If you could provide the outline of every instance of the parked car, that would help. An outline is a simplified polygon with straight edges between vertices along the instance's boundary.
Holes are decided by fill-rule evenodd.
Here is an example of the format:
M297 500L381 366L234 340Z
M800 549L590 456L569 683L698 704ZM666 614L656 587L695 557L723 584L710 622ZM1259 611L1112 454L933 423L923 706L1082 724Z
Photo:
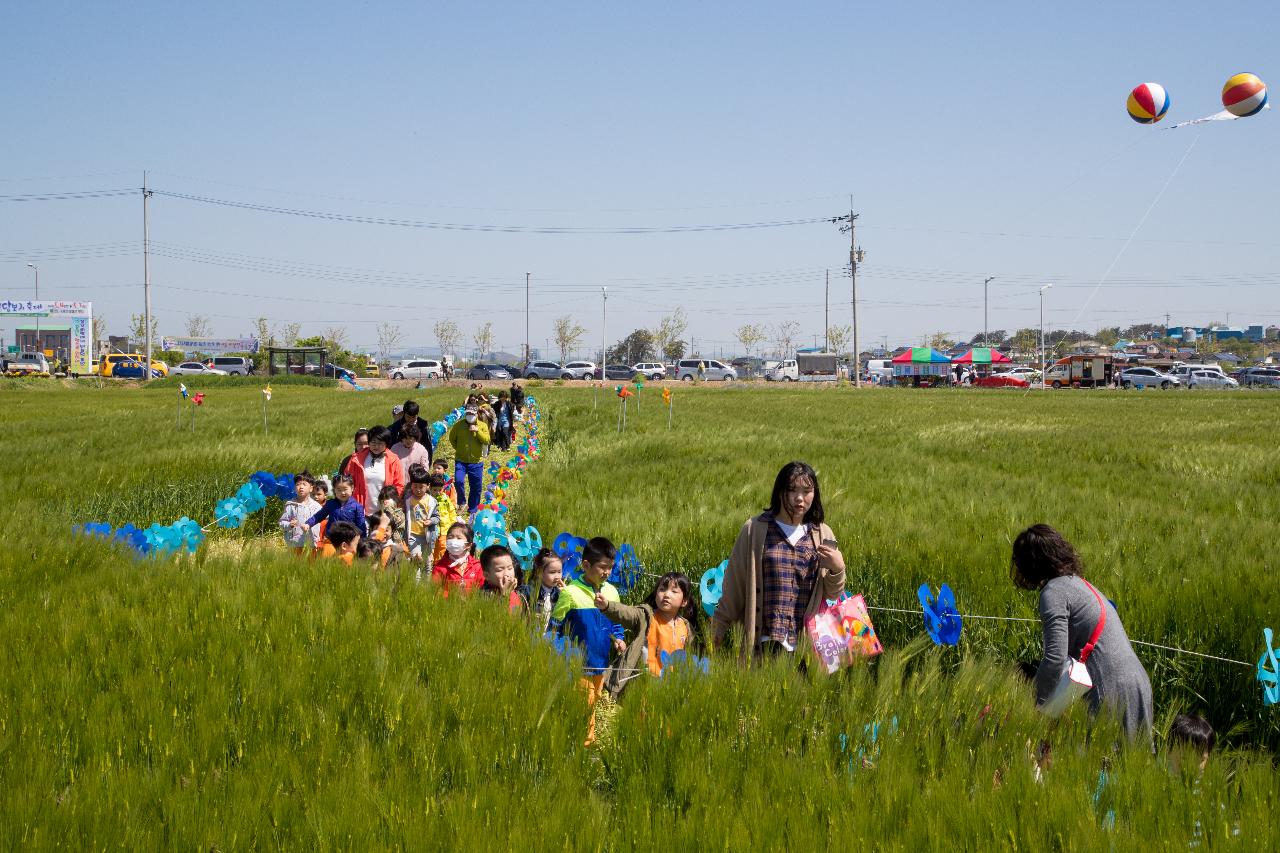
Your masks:
M393 369L391 373L391 378L396 380L411 379L444 379L445 369L443 362L437 359L407 359L399 362Z
M1201 388L1218 388L1233 389L1239 387L1239 382L1225 375L1221 370L1213 368L1190 370L1183 381L1188 389Z
M638 373L633 366L616 364L612 364L606 366L605 375L606 379L629 381ZM592 374L592 378L600 379L600 371L597 367Z
M1022 376L1011 373L997 373L980 377L973 383L975 387L992 388L1029 388L1030 380Z
M716 380L729 381L737 379L737 373L733 368L715 359L695 358L678 360L676 367L676 378L681 381L691 381L700 377L699 365L703 365L702 378L708 380Z
M206 362L207 365L228 374L249 375L253 374L253 362L251 358L239 356L217 356Z
M115 376L114 368L118 364L126 362L140 362L144 359L141 353L110 353L100 356L98 374L104 377ZM161 376L168 376L168 368L166 364L153 358L151 367L154 372ZM139 368L137 374L134 378L139 378L141 373Z
M574 361L566 364L562 367L560 379L585 379L592 378L598 371L597 365L593 362L587 361Z
M508 364L501 365L501 367L508 372L509 376L514 379L521 377L523 374L522 370L516 366Z
M1239 384L1245 387L1280 387L1280 369L1265 367L1253 367L1241 372Z
M471 380L508 380L512 378L511 374L503 367L497 364L477 364L469 368L466 379Z
M143 379L142 359L136 360L126 360L113 362L110 376L117 378L134 379ZM151 378L160 378L167 374L156 368L153 363Z
M659 381L666 378L666 368L662 363L656 362L642 362L631 366L630 368L634 374L640 374L653 381Z
M170 375L204 375L208 376L223 375L228 375L227 371L212 367L205 363L192 361L184 362L170 369Z
M1025 365L1017 365L1010 367L996 370L996 375L1009 375L1018 377L1030 382L1038 379L1041 375L1039 370Z
M1121 372L1120 377L1122 387L1127 388L1136 387L1140 388L1151 387L1158 387L1166 389L1180 386L1180 380L1173 376L1150 367L1133 367Z
M562 369L560 364L548 361L532 361L525 365L523 374L526 379L560 379L562 374Z

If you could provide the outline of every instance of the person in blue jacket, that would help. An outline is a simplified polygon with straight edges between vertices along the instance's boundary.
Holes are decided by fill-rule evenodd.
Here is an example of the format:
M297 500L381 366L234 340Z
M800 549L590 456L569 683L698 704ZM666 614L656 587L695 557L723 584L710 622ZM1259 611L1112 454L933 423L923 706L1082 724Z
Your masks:
M589 713L587 736L584 746L594 745L596 737L595 705L601 693L612 655L624 653L626 647L622 625L613 622L596 606L595 599L597 592L608 601L619 602L619 594L615 587L606 580L612 570L616 556L616 548L608 538L596 537L587 542L583 551L580 577L569 582L561 591L551 618L551 630L578 644L585 651L584 678L579 685L587 692Z

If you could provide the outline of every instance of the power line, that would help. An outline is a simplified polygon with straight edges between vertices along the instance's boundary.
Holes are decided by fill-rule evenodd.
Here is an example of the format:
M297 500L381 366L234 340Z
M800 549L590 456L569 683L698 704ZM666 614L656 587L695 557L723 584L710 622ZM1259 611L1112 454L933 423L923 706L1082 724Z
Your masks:
M403 227L420 229L492 233L516 233L568 235L628 235L752 230L814 224L826 222L827 218L814 218L741 223L690 225L686 226L626 226L620 227L536 226L435 222L364 216L289 208L157 190L152 190L156 195L203 204L267 213L349 223Z
M0 202L12 202L17 203L47 201L72 200L114 197L138 194L139 190L135 189L117 189L113 190L99 190L33 194L9 195L0 195Z

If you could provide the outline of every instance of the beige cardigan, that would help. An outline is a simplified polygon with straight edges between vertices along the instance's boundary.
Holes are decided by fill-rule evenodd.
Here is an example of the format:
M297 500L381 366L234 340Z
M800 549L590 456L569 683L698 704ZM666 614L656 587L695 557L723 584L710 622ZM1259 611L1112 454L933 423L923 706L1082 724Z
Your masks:
M742 622L743 638L739 656L748 662L759 641L759 627L762 621L762 606L764 595L763 574L761 565L768 525L773 522L769 513L762 513L744 524L735 542L723 580L721 597L712 618L712 645L719 648L733 623ZM818 576L804 614L806 619L818 612L826 600L836 600L844 590L846 573L844 569L834 572L819 564ZM809 532L816 548L825 539L836 538L825 522ZM797 649L808 647L807 632L799 625Z

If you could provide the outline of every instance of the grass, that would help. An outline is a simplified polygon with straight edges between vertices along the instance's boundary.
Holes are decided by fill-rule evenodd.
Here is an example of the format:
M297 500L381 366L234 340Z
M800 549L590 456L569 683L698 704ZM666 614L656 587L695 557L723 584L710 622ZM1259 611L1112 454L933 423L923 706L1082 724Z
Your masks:
M6 847L463 847L611 849L713 847L828 848L836 838L896 851L966 847L1130 849L1276 845L1275 712L1262 709L1250 670L1140 652L1152 673L1163 724L1177 708L1207 712L1230 738L1197 782L1192 757L1113 750L1115 729L1074 716L1054 724L1038 716L1009 665L1039 646L1032 626L967 622L959 650L931 648L915 618L876 614L888 653L831 679L777 665L747 671L718 658L710 676L637 681L612 714L600 749L580 749L585 709L564 661L484 600L443 600L404 571L381 574L289 560L275 545L272 525L217 532L195 558L152 563L69 533L77 521L168 522L185 513L202 520L254 470L331 469L348 450L351 430L386 420L403 393L277 387L265 438L257 388L208 388L195 431L175 429L171 395L116 387L51 393L37 386L0 391L0 420L11 449L0 471L6 541L0 561L0 844ZM1094 579L1118 604L1131 636L1254 660L1262 624L1275 624L1273 534L1280 469L1271 448L1276 399L1263 394L1136 394L676 389L675 432L651 388L618 436L612 397L550 386L536 390L544 412L544 454L520 483L515 523L537 523L547 541L563 529L633 543L651 572L677 567L693 575L724 558L742 521L762 506L779 465L803 457L821 470L828 513L850 566L850 584L875 604L910 606L920 581L951 583L967 612L1031 615L1034 601L1008 584L1008 541L1025 524L1047 519L1074 538ZM415 395L433 418L455 405L457 392L432 389ZM1053 755L1037 784L1030 755L1047 738Z

